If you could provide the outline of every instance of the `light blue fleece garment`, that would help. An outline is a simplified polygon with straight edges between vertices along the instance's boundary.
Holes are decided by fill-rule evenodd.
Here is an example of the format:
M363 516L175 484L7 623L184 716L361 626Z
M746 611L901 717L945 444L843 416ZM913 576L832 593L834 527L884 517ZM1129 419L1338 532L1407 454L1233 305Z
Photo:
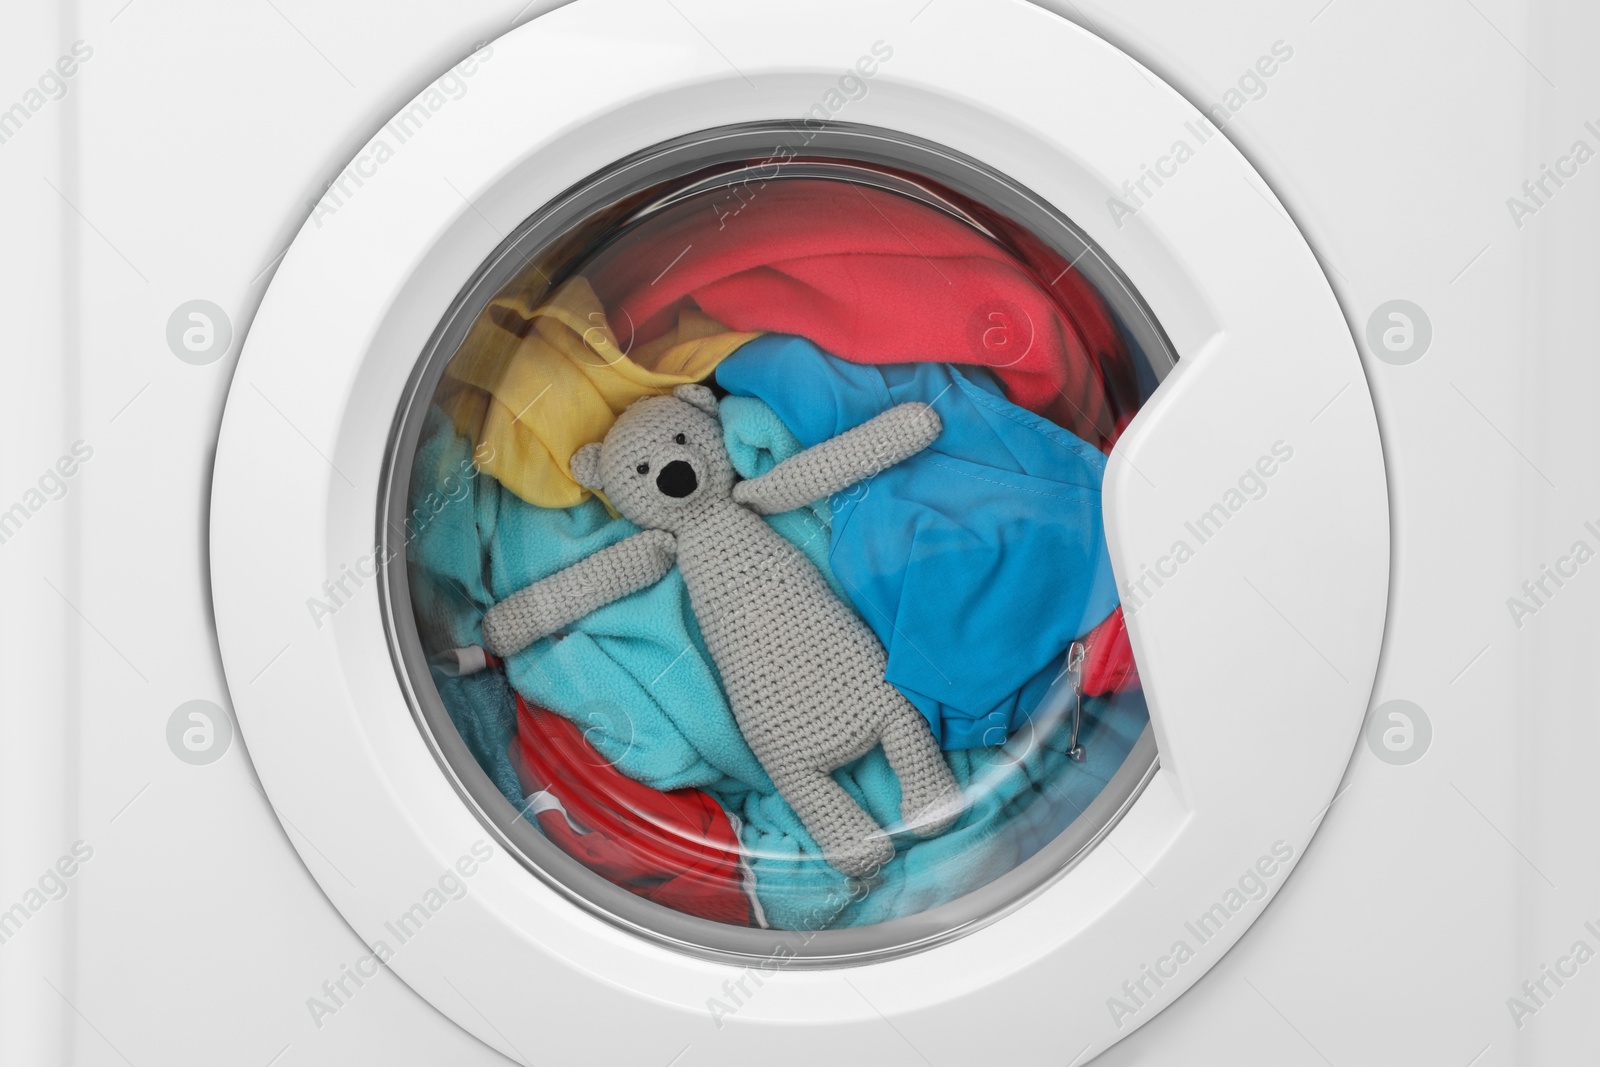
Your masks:
M507 659L507 671L514 688L528 700L567 717L584 729L587 739L623 773L661 790L685 787L773 790L769 780L738 732L692 614L681 575L674 569L657 583L594 612L560 634L538 641ZM639 531L595 499L565 510L531 506L484 475L464 479L458 474L471 455L468 443L438 410L429 412L413 473L413 505L422 514L408 547L413 567L412 592L432 649L481 643L481 615L494 602ZM725 434L745 473L760 473L800 447L767 408L755 401L737 401L729 410ZM827 575L828 506L825 502L768 519Z
M858 365L830 356L804 338L768 335L748 343L717 367L716 381L735 396L759 398L772 408L803 447L812 447L908 400L930 403L942 419L943 430L932 446L834 498L830 564L837 579L889 652L886 677L921 710L945 750L1000 744L1034 712L1070 643L1107 617L1118 602L1100 514L1104 455L1071 433L1009 402L994 379L982 370L938 364Z
M850 882L820 860L820 853L749 751L734 723L693 619L681 577L674 571L660 582L579 621L565 636L545 639L509 658L506 671L518 693L582 726L589 741L624 773L656 789L701 786L735 817L767 921L778 928L815 929L881 921L955 898L1003 873L1055 835L1116 770L1147 720L1137 695L1114 702L1085 701L1086 763L1074 765L1064 757L1065 737L1059 733L1015 769L994 749L946 754L963 787L988 771L984 794L950 831L929 841L901 835L900 852L881 872L866 895L852 898ZM451 481L470 448L441 413L431 412L413 474L413 502L431 509L439 497L448 501L417 524L409 545L414 603L427 606L424 628L434 634L428 650L478 643L481 614L497 599L637 531L594 500L570 509L542 509L527 504L486 476ZM491 683L434 674L437 687L469 748L510 801L520 807L519 787L505 754L514 726L506 722L504 692ZM729 397L722 402L725 437L736 467L744 477L762 473L801 447L769 408L758 400ZM838 780L884 826L899 822L899 783L877 749L836 773ZM769 519L833 581L827 559L830 506L826 502Z

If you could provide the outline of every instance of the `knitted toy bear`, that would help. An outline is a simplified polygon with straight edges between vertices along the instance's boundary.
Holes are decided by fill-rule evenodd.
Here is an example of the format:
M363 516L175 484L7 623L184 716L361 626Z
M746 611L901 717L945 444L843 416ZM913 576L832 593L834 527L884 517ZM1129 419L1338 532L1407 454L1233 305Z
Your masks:
M894 856L889 837L829 773L880 745L900 781L904 827L924 837L944 830L960 815L962 795L922 716L885 678L887 654L875 635L831 590L813 563L758 516L788 511L845 489L926 448L941 433L941 421L927 404L906 402L784 461L760 477L739 481L725 449L716 398L704 385L682 385L671 396L644 397L625 410L601 443L585 445L571 459L572 476L582 485L605 493L616 510L643 530L513 594L487 611L482 626L485 646L496 655L508 656L611 602L660 580L676 562L683 575L692 607L741 732L774 783L835 869L849 876L869 875Z

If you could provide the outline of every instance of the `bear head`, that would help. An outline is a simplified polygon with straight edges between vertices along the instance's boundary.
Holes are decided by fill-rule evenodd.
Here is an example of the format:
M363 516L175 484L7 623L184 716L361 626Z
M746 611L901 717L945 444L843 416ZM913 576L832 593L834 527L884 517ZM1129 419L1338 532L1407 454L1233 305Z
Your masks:
M699 385L680 385L669 395L639 399L623 412L601 443L587 444L575 452L570 463L574 479L586 488L604 492L615 510L641 528L675 531L707 508L728 499L736 476L724 444L717 400L709 388Z

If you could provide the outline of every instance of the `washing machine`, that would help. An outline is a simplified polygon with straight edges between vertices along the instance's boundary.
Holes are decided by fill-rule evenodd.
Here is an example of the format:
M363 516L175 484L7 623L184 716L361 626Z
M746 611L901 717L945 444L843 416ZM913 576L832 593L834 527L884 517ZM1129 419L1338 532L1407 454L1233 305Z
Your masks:
M1566 1L1162 0L618 0L347 3L82 0L18 5L1 46L0 176L12 205L5 256L10 382L0 494L7 744L0 748L0 1061L19 1064L1169 1064L1570 1064L1600 1037L1600 864L1591 851L1599 489L1591 465L1600 85L1586 54L1597 12Z

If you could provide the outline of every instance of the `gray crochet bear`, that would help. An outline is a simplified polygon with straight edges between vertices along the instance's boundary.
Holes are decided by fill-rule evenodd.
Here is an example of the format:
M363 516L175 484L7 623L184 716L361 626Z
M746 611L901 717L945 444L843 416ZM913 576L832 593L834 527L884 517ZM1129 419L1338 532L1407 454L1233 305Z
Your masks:
M744 738L834 868L849 876L869 875L894 855L888 836L830 774L880 743L901 784L903 823L920 836L941 832L961 813L961 793L920 712L885 679L887 653L871 630L833 593L813 563L758 516L788 511L845 489L926 448L942 430L939 418L926 403L905 403L786 460L761 477L739 481L725 449L716 398L705 386L684 385L671 395L644 398L626 409L601 444L586 445L573 456L570 469L580 485L604 491L616 510L644 530L518 592L490 608L481 625L487 650L503 657L664 576L676 562L683 575L694 612Z

